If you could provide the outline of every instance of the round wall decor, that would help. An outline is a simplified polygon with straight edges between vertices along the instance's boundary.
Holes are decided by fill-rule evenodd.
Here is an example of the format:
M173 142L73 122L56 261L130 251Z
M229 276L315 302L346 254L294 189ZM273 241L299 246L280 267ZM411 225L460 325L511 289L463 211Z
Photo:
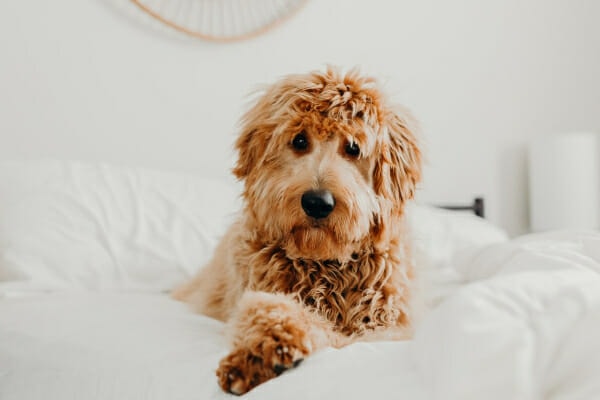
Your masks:
M167 25L176 30L191 36L208 40L226 42L247 39L263 33L283 22L294 14L294 13L309 0L130 0L140 9L162 23Z

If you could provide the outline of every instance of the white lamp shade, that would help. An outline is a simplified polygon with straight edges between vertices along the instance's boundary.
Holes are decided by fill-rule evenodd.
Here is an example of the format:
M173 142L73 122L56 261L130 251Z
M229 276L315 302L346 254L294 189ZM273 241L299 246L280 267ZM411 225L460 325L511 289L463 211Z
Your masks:
M545 136L531 143L529 151L530 216L531 220L531 227L533 231L542 231L571 228L584 229L598 229L600 225L600 145L599 134L590 132L578 132L564 134Z

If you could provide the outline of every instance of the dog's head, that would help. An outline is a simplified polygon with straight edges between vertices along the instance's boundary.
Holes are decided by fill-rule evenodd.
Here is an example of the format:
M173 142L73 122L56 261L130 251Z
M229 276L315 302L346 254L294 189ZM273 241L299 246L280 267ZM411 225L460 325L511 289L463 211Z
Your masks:
M355 70L345 74L331 67L326 71L286 77L267 88L255 104L242 119L242 131L236 143L238 160L233 173L245 182L246 213L256 231L264 241L280 244L291 258L346 260L370 238L381 235L387 222L396 221L392 217L401 215L404 203L413 197L416 184L420 178L421 157L409 116L389 107L372 78L361 76Z

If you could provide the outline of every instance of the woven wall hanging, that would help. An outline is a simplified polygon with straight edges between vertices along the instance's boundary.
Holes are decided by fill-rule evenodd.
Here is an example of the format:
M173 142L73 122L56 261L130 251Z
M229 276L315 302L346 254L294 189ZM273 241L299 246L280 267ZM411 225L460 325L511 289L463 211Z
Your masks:
M139 8L157 20L184 34L206 40L225 42L242 40L254 37L268 31L288 19L309 0L130 0Z

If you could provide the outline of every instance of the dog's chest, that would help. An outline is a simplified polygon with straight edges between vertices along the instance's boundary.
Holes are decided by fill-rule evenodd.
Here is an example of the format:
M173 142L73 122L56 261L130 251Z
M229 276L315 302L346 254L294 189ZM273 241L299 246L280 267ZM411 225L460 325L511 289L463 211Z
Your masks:
M272 292L281 292L295 295L308 307L313 309L333 323L337 330L345 334L361 333L379 327L401 325L406 310L407 294L402 285L395 281L393 268L384 257L369 257L343 264L333 261L323 261L291 260L274 253L265 263L250 265L250 275L249 284L251 289Z

